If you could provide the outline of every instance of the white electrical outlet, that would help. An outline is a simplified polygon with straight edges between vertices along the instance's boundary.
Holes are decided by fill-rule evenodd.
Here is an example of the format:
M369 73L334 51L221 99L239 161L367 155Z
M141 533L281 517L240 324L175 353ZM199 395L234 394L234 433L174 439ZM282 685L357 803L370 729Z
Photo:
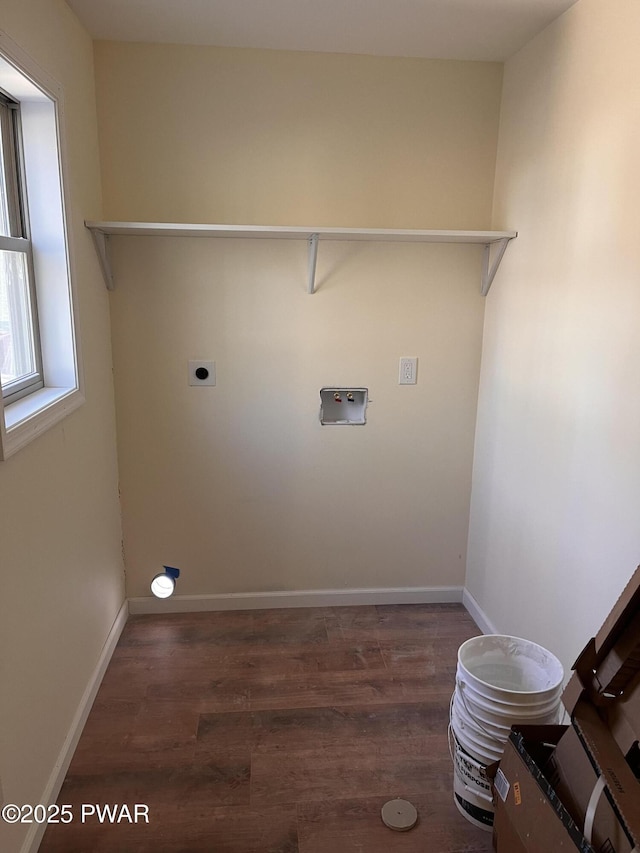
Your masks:
M400 357L399 380L399 384L417 384L417 357Z
M188 363L188 382L189 386L216 386L216 377L215 362L211 361L197 360L190 360Z

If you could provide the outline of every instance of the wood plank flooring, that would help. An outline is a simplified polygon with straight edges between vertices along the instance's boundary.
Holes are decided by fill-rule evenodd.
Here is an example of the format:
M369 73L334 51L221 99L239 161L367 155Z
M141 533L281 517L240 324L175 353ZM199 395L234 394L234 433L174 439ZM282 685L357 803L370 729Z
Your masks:
M39 853L366 853L486 853L491 850L491 835L472 826L453 805L451 761L447 743L448 706L454 683L457 649L464 640L480 632L461 605L399 605L135 616L129 620L108 668L57 802L73 807L74 821L48 827ZM135 803L149 806L149 822L100 823L94 814L81 821L81 804L127 804L133 817ZM407 798L418 808L419 824L406 834L387 829L379 818L382 805L393 797Z

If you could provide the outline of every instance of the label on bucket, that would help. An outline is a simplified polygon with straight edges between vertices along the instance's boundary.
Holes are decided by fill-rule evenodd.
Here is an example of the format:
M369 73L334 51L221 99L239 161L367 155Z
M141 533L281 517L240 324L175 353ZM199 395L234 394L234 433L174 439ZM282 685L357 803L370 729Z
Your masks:
M461 778L481 789L490 792L490 784L486 772L486 766L481 764L468 755L455 738L455 769Z
M498 768L494 782L494 787L504 803L507 798L510 787L510 784L507 779L502 770Z

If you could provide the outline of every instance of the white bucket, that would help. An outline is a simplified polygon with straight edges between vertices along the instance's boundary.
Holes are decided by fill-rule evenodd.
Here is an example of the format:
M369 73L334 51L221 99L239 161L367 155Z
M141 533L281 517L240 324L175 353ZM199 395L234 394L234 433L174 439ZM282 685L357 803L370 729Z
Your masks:
M499 722L503 717L496 715L492 715L490 711L478 708L470 699L465 688L464 684L457 685L456 690L453 695L453 706L458 715L463 719L468 719L477 728L492 739L495 738L503 741L507 739L510 727Z
M465 751L450 727L450 747L454 764L454 802L459 811L472 823L480 828L488 831L492 830L494 812L491 793L491 785L486 773L486 766L475 759Z
M523 639L500 635L486 635L466 641L459 649L455 691L452 697L450 710L451 748L454 765L454 800L461 813L474 824L490 831L493 823L493 805L486 792L491 789L485 771L487 764L500 760L512 725L522 722L529 724L552 724L558 721L563 675L562 665L557 658L541 646Z
M493 701L531 706L540 704L560 693L564 673L562 664L552 653L537 644L515 637L500 635L487 635L470 639L461 645L458 652L458 670L460 679L472 685L479 694Z
M560 699L560 694L544 705L540 705L530 709L519 704L508 706L503 703L499 705L493 705L479 699L472 686L457 680L453 700L454 708L462 719L467 719L477 728L489 737L504 741L508 738L510 729L514 722L523 722L542 725L553 724L557 722Z
M458 669L456 681L456 686L465 691L465 701L471 705L478 716L483 716L487 712L493 717L497 716L509 719L515 712L519 719L535 719L546 716L554 711L558 705L558 699L561 695L561 688L542 702L532 702L524 705L520 702L512 703L489 699L475 690L472 684L464 680L464 676Z
M452 706L450 720L451 726L458 741L469 754L485 764L500 760L506 740L499 740L489 737L467 719L460 716L455 707Z

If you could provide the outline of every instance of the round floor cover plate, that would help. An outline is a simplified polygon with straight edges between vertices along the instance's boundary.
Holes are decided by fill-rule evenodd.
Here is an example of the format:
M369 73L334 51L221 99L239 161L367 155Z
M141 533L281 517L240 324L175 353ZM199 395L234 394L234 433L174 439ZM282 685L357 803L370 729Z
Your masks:
M417 821L418 816L415 807L408 801L401 799L394 799L387 802L382 808L381 813L382 821L388 828L398 831L407 831L413 828Z

